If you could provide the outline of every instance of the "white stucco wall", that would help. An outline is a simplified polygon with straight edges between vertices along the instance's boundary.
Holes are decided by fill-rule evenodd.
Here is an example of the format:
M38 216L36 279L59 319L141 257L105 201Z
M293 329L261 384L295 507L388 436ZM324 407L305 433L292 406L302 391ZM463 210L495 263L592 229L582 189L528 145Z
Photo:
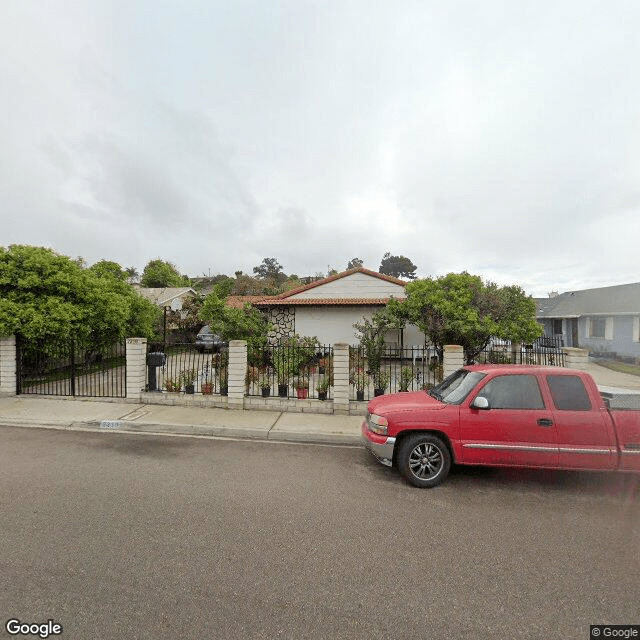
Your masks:
M361 273L355 273L291 296L291 299L336 298L387 298L392 296L396 298L405 298L405 287L380 278Z
M304 306L296 307L295 324L296 333L303 336L316 336L322 344L334 344L338 342L345 342L351 345L357 344L356 332L352 323L359 322L365 317L370 320L375 312L384 307L360 306ZM424 345L424 335L414 325L407 325L404 330L404 345L408 347L415 345ZM388 342L399 342L398 332L390 332Z

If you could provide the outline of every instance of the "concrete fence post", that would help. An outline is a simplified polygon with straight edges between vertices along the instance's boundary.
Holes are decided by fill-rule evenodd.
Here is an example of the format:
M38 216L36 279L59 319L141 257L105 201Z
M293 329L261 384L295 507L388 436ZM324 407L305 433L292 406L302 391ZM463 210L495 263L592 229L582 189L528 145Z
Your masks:
M345 343L338 343L333 345L333 369L334 379L333 402L334 414L349 414L350 389L349 380L349 345Z
M12 396L17 394L17 385L16 342L15 336L0 338L0 396Z
M570 347L563 347L563 351L565 356L565 367L573 369L584 370L587 368L589 351L587 349L583 349Z
M228 408L235 409L244 409L245 383L247 369L247 342L244 340L232 340L229 344L228 394Z
M458 345L444 345L443 364L443 377L445 378L457 370L464 366L464 350L462 346Z
M146 381L146 362L147 342L147 338L126 338L126 396L130 399L140 399L141 393L145 391Z

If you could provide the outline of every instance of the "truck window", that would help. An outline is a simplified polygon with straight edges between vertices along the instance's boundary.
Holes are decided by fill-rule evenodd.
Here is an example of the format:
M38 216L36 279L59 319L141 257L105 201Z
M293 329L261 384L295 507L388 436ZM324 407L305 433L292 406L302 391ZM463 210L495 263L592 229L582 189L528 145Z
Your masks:
M490 409L544 409L545 407L536 376L530 375L504 375L492 379L481 389L478 395L487 398Z
M579 376L565 375L548 375L547 380L555 408L559 410L574 411L589 411L592 407L587 391L582 380Z

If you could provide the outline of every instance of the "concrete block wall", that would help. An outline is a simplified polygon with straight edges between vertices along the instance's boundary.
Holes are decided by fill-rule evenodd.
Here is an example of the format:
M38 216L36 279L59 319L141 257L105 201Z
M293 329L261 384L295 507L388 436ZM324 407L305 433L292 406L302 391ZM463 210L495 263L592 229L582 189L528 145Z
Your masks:
M247 370L247 342L243 340L232 340L229 344L228 394L228 407L231 409L242 409L244 406L245 388L245 381Z
M129 400L139 399L145 390L146 382L146 364L147 342L146 338L126 338L126 395Z
M565 368L583 370L587 369L589 352L587 349L583 349L570 347L564 347L563 351L565 355Z
M349 393L350 389L349 380L349 345L345 343L336 343L333 349L333 368L334 380L333 401L334 413L339 414L349 414Z
M445 378L463 366L464 366L464 350L462 346L456 345L444 345L443 362L443 377Z
M17 385L16 340L14 335L8 337L0 338L0 396L9 396L16 395L17 389Z

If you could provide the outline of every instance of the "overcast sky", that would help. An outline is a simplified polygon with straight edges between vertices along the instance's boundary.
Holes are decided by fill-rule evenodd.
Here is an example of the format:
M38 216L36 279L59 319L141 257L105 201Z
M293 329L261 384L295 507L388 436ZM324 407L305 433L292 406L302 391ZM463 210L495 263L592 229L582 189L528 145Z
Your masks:
M421 277L465 270L502 284L519 284L532 295L640 281L640 3L636 0L514 1L292 0L7 0L0 4L0 244L40 244L92 263L102 258L140 269L155 257L174 262L187 275L249 272L266 257L276 257L287 272L303 275L343 268L355 256L375 271L386 251L411 257Z

